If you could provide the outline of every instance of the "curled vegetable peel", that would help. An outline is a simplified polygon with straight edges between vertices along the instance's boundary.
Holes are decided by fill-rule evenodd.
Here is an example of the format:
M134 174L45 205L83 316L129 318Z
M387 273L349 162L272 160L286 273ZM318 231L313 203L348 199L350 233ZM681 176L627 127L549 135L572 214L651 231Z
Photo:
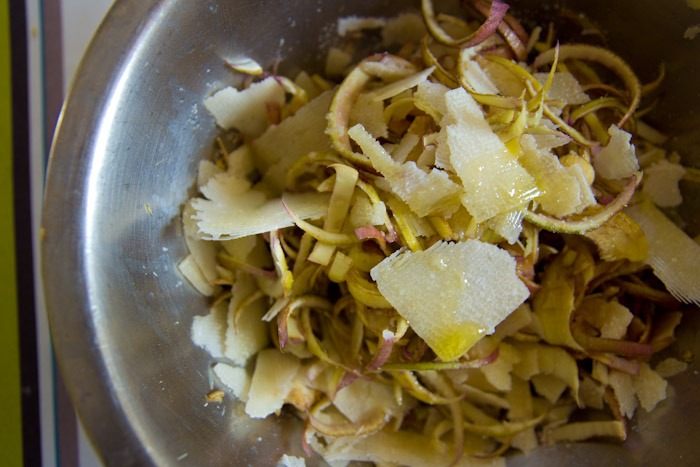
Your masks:
M295 79L267 75L245 64L233 70L255 74L251 88L217 93L206 101L227 122L243 121L228 106L236 102L257 103L256 124L223 129L243 134L243 144L231 151L221 143L217 163L202 162L199 195L188 204L182 216L190 255L181 265L182 273L214 302L212 314L194 319L193 339L215 357L215 384L229 388L252 418L290 410L305 421L303 447L333 462L365 461L414 465L435 465L492 459L491 465L502 465L502 455L530 451L540 445L602 437L625 440L628 419L639 406L648 411L666 397L666 382L648 362L672 342L686 303L700 304L700 285L693 269L700 247L637 193L649 164L636 156L642 150L657 155L650 173L657 187L671 179L662 177L672 158L661 145L667 138L642 120L640 106L648 92L663 85L664 68L655 81L643 87L629 65L611 51L587 44L558 44L552 34L540 39L540 27L530 34L500 0L467 2L474 16L457 17L435 12L432 0L421 1L422 13L347 23L385 28L382 32L388 50L327 68L347 70L338 82L304 72ZM356 46L357 34L345 34L340 54L347 59ZM664 238L671 238L688 253L686 260Z
M623 190L609 203L595 212L579 219L570 219L564 220L551 217L526 210L525 219L537 226L545 230L561 233L576 234L584 234L601 226L624 208L625 208L632 198L635 189L641 181L641 174L634 174L626 184Z
M422 0L421 5L425 21L429 30L434 38L441 43L448 46L471 47L479 44L483 42L493 34L499 27L509 7L506 3L499 0L492 1L486 13L487 17L486 21L476 30L462 38L455 39L448 34L441 26L435 14L431 0Z
M559 51L561 60L572 59L576 59L591 60L600 63L609 68L619 76L622 80L627 88L629 96L629 106L627 111L619 121L617 126L621 126L631 118L639 105L642 93L642 87L636 75L629 65L621 58L609 50L594 46L582 44L562 46ZM543 65L550 63L554 60L554 50L552 49L544 52L535 59L533 66L537 68Z

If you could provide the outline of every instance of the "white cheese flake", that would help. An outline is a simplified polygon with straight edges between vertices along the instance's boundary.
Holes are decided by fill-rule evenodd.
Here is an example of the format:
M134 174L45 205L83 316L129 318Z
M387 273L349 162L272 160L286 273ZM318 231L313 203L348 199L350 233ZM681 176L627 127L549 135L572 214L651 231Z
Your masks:
M300 457L292 456L285 454L281 456L276 465L276 467L305 467L306 465L305 459Z
M301 364L299 359L291 355L281 353L277 348L269 348L259 352L257 355L255 368L250 386L249 396L245 408L246 414L253 418L264 418L280 410L287 396L292 388L293 381Z
M227 87L217 92L204 100L204 106L214 117L218 125L225 129L237 129L246 135L253 137L260 136L268 126L268 105L274 105L283 106L285 97L284 89L273 76L256 83L241 92L232 87Z
M247 401L251 382L251 378L247 371L244 368L232 366L224 363L217 363L213 368L213 372L222 384L231 391L236 398L243 402Z
M394 414L398 411L399 407L394 396L393 390L390 386L368 379L358 379L351 384L337 392L333 400L334 406L346 417L352 422L357 423L370 418L374 413L379 412L389 415ZM362 404L357 402L362 400Z
M516 277L515 260L505 251L494 245L474 240L459 243L437 242L427 250L414 252L400 250L384 260L371 270L371 276L376 282L380 292L410 324L415 331L443 361L451 361L460 357L482 337L493 332L496 326L529 297L528 288Z
M524 135L521 139L521 146L523 153L520 159L523 166L535 177L538 185L541 189L541 193L536 199L543 211L558 217L563 217L580 212L588 206L595 203L595 198L588 183L577 175L577 165L567 167L561 164L558 157L548 150L540 149L534 137L530 135Z
M346 17L338 18L337 28L337 32L340 37L345 37L348 33L357 32L367 29L377 29L381 28L385 25L387 20L381 17L370 17L348 16Z
M538 196L540 192L533 177L520 164L490 127L476 101L461 87L445 93L448 113L444 118L457 123L446 124L446 143L450 156L450 163L461 180L464 191L461 201L477 222L482 222L502 213L508 212L521 207Z
M227 306L223 301L212 307L209 314L202 316L194 316L191 331L191 337L194 344L208 352L214 358L224 357L224 342L226 330Z
M601 149L599 153L593 158L593 165L597 173L605 179L616 180L628 178L635 174L639 169L639 164L636 155L635 147L630 142L631 138L631 134L619 128L614 124L609 127L608 132L610 139L607 145Z
M658 207L673 207L681 205L683 200L679 185L680 181L686 173L686 169L682 165L670 162L664 159L652 165L644 171L644 175L642 191L650 197Z
M201 294L205 296L212 296L216 289L207 280L194 258L193 255L190 254L177 265L180 272L195 289Z
M261 319L267 310L265 302L261 298L250 303L245 302L257 289L256 281L248 274L238 272L232 290L232 299L228 302L227 325L225 333L224 354L228 359L241 366L245 365L257 352L266 347L269 343L268 325Z
M325 132L327 124L326 117L333 95L333 91L326 91L306 104L293 115L270 127L261 136L251 143L251 147L257 167L264 176L267 183L281 192L284 187L284 177L290 167L301 157L313 152L322 152L331 150L330 141Z
M193 201L193 206L197 212L195 217L203 238L209 240L226 240L239 238L252 235L265 233L294 225L293 221L285 209L281 198L266 199L262 193L251 191L230 199L218 199L210 200L198 198ZM287 194L284 199L288 207L299 217L303 219L318 219L327 214L329 195L324 193L302 193L298 194Z
M652 267L656 276L662 281L674 297L686 303L700 304L700 277L697 273L697 268L700 263L700 245L691 238L652 204L644 202L629 207L624 211L638 223L647 238L649 246L649 251L646 263Z
M555 72L552 83L548 93L550 99L560 100L570 105L575 105L584 104L590 101L590 98L581 87L577 79L570 72ZM543 86L548 79L549 73L536 73L532 76Z
M412 161L401 164L393 160L391 156L371 134L370 134L359 124L351 128L348 133L357 143L372 162L373 166L382 173L388 182L392 191L408 205L418 216L427 216L433 214L450 215L459 208L459 196L461 192L459 185L451 181L446 172L438 169L433 169L427 172L420 168Z

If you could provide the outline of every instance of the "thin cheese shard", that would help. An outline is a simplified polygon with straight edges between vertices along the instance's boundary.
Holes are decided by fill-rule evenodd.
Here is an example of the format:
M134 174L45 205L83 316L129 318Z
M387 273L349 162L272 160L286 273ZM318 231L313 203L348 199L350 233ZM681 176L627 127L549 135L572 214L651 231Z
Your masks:
M638 375L629 375L616 370L611 370L610 375L610 384L614 391L620 403L620 409L623 415L630 419L633 415L639 405L647 412L651 412L656 406L660 402L666 398L668 383L656 372L651 368L647 362L642 362L640 366L640 371Z
M287 454L283 454L277 462L276 467L305 467L306 465L305 459L301 457L291 456Z
M348 132L351 137L368 157L376 169L384 175L394 193L405 202L418 216L427 216L432 214L449 215L458 209L461 190L458 184L452 182L446 172L438 169L433 169L427 172L418 167L415 162L411 161L402 164L393 160L391 156L374 137L359 124L352 127Z
M462 78L469 86L471 91L481 94L498 94L498 89L476 60L472 59L476 56L476 51L471 48L465 48L460 51L460 71Z
M485 60L481 60L482 68L497 87L501 95L505 96L518 97L526 90L523 79L513 73L508 69L495 61Z
M610 301L597 297L585 298L577 309L577 313L584 317L585 321L596 328L600 333L600 337L612 339L623 339L627 332L628 327L633 318L633 315L628 308L616 301Z
M299 359L291 355L282 353L276 348L269 348L261 351L257 354L255 368L251 383L247 402L245 408L246 414L253 418L263 418L280 410L293 385L293 381L301 364Z
M377 138L386 138L388 135L388 127L384 117L384 106L383 101L374 99L369 93L364 93L359 95L350 113L350 125L361 124L373 135Z
M409 12L387 19L386 23L381 32L382 36L382 41L385 46L395 44L404 44L412 42L419 42L427 32L422 16L414 12Z
M435 69L435 67L430 67L421 71L385 85L379 88L367 92L367 96L373 100L378 101L382 101L398 95L417 86L426 81Z
M338 19L337 28L337 32L340 37L344 37L350 33L355 33L360 32L366 29L379 29L386 25L387 19L380 17L369 17L347 16Z
M223 385L230 389L234 396L241 401L246 402L248 398L249 389L250 389L251 378L245 368L232 366L224 363L218 363L213 366L213 371L216 376Z
M267 184L281 192L284 187L285 175L290 167L301 157L313 152L323 152L331 150L330 138L325 133L327 124L326 117L333 95L333 91L326 91L299 109L294 115L283 120L277 125L269 127L265 133L251 143L255 164L263 175Z
M380 292L410 324L415 331L431 348L442 361L452 361L460 357L482 337L493 332L496 326L529 297L528 288L516 277L515 260L505 251L494 245L475 240L457 243L438 242L426 250L413 252L399 251L384 260L371 270L371 276L376 282Z
M416 107L432 116L438 123L447 112L445 100L445 95L450 89L446 86L442 84L429 81L424 81L418 85L414 98Z
M351 66L353 59L353 55L349 52L343 49L336 47L330 47L327 52L326 61L324 69L325 75L331 77L331 76L338 77L342 76L347 73L348 70Z
M209 283L192 255L190 254L177 265L180 272L200 294L207 296L211 296L215 294L216 288Z
M519 208L539 195L540 191L537 186L535 180L520 164L490 127L476 101L461 87L445 93L448 114L443 120L449 118L453 123L446 125L446 143L450 156L450 163L461 180L464 188L462 203L477 222L482 222L502 213L506 213Z
M536 199L544 211L557 217L563 217L580 212L590 205L595 203L595 198L590 187L585 179L581 180L577 173L580 168L576 165L568 167L562 165L558 158L550 151L539 148L534 137L530 135L524 135L520 142L523 152L520 159L522 164L535 178L542 192Z
M651 203L643 202L627 208L625 212L637 222L648 239L649 253L646 261L653 269L655 274L665 285L671 294L682 302L700 305L700 277L697 273L697 267L700 262L700 245L691 238Z
M203 275L207 282L211 283L219 277L216 257L219 250L219 245L202 240L197 232L196 220L194 218L196 212L191 205L191 201L188 201L183 210L182 216L185 241L187 248Z
M208 315L194 317L191 330L191 337L194 344L205 350L214 358L219 358L224 356L224 344L226 329L226 320L228 307L225 302L220 302L212 307Z
M551 87L549 88L548 97L551 99L560 100L570 105L577 105L589 102L590 98L581 87L577 79L570 72L555 72ZM532 76L543 86L548 79L549 73L536 73Z
M680 180L684 177L686 170L682 165L670 162L666 159L662 160L652 165L644 171L644 175L642 191L646 194L651 197L655 204L660 207L672 207L679 206L683 201L682 195L679 184Z
M357 423L370 418L375 412L381 412L388 415L392 415L398 412L400 408L396 401L393 391L391 387L373 380L358 379L351 384L343 388L334 395L333 402L334 406L346 417L352 422ZM364 401L360 405L358 401Z
M614 124L609 127L608 132L610 139L607 145L600 150L593 160L593 165L597 174L606 179L613 180L629 178L639 170L639 164L636 155L635 147L630 142L631 138L631 134L619 128Z
M642 408L647 412L651 412L659 402L666 399L668 383L657 372L653 370L647 362L642 362L639 375L633 378L636 394Z
M522 231L522 221L524 218L524 210L515 210L510 212L497 215L488 221L487 224L493 231L505 239L510 244L514 244L518 239Z
M253 137L261 136L269 124L268 113L268 105L274 105L283 106L285 97L284 89L273 76L256 83L241 92L232 87L227 87L217 92L204 100L204 106L214 117L218 125L225 129L237 129L246 135Z
M365 195L357 195L351 209L348 221L350 226L353 230L359 227L363 227L381 225L385 223L387 216L385 203L381 201L373 204Z
M268 325L261 319L267 310L264 300L259 299L249 303L245 303L248 298L258 290L255 280L249 275L239 271L236 275L236 280L232 288L232 297L229 303L227 318L227 328L225 333L224 354L227 358L239 365L244 366L252 356L269 344Z
M210 240L229 240L264 233L295 225L285 209L281 198L266 199L263 193L252 190L230 198L218 197L211 199L198 198L193 201L192 205L196 211L195 218L203 239ZM299 194L287 194L284 199L288 207L299 217L303 219L319 219L327 213L329 199L329 195L324 193L301 193Z

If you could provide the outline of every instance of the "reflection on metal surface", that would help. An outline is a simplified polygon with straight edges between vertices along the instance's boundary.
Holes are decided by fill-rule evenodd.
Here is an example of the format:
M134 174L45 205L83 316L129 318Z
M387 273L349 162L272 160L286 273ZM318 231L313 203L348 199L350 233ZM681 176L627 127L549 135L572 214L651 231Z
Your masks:
M319 38L326 37L336 18L350 14L375 15L418 4L401 1L272 0L248 1L125 0L117 2L90 48L72 88L55 141L46 193L44 259L45 290L59 363L81 417L109 465L219 465L273 465L281 453L300 453L300 425L290 418L248 421L231 401L206 404L204 396L209 391L208 356L190 343L191 316L206 313L207 302L183 282L175 267L185 254L178 213L193 188L198 160L213 155L214 122L206 112L200 111L203 98L226 84L236 84L236 78L224 64L222 58L246 55L267 66L282 58L281 68L294 72L300 63L320 65ZM551 3L586 12L609 33L611 47L630 59L646 81L662 59L668 64L667 104L661 104L654 115L664 126L682 128L674 143L688 151L700 148L699 114L695 111L700 100L694 79L700 72L700 43L682 39L688 16L700 13L688 10L684 2L564 0ZM624 445L592 444L547 449L511 461L512 465L658 465L698 457L696 417L700 416L700 402L691 389L699 380L694 368L671 381L677 393L658 414L637 420L631 440ZM679 348L698 351L697 322ZM515 11L542 7L541 1L512 1Z

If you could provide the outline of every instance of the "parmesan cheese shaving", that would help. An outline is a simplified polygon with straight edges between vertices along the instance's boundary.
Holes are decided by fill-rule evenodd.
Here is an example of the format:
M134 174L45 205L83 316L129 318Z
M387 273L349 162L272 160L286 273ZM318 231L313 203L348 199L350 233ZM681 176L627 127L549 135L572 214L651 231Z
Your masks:
M190 254L177 265L180 272L195 289L204 296L212 296L215 292L215 288L209 283L192 255Z
M225 303L220 303L213 307L208 315L194 317L191 332L192 340L194 344L208 352L214 358L219 358L224 356L224 341L226 330L226 320L228 308Z
M551 86L548 93L548 98L575 105L584 104L590 101L590 98L583 90L577 79L570 72L555 72ZM535 73L533 75L540 84L544 85L548 78L548 73Z
M409 323L443 361L451 361L460 357L483 336L493 332L496 325L521 304L530 294L515 273L515 261L504 251L493 245L472 240L458 243L438 242L425 251L416 252L398 251L371 270L371 274L382 294ZM424 300L438 296L441 300L427 304ZM491 285L495 283L501 284L497 293ZM486 309L483 303L490 303Z
M272 76L252 85L247 89L240 91L232 87L227 87L217 92L210 97L204 100L204 105L214 117L218 125L225 129L236 129L249 136L256 137L261 135L269 125L267 105L283 106L284 102L284 89Z
M644 232L648 240L649 246L649 254L646 262L653 267L654 272L676 298L686 303L700 304L700 277L697 273L697 267L700 262L700 245L688 236L659 210L650 203L643 202L627 208L625 212L637 222Z
M631 134L619 128L615 125L611 125L608 131L610 138L608 144L602 148L592 161L596 172L606 179L615 180L629 178L639 170L639 166L634 146L630 142Z
M446 126L447 135L446 142L450 157L450 163L460 178L464 189L462 202L469 212L479 223L500 214L519 208L540 194L534 179L509 152L505 145L491 129L476 102L461 87L445 93L449 118L456 122Z
M420 216L426 216L432 214L450 214L458 208L460 189L458 185L451 181L446 173L438 169L431 170L427 173L421 169L413 161L400 164L395 162L379 143L360 125L356 125L349 130L350 136L355 140L372 162L375 167L383 174L389 183L393 192L407 203L412 210Z
M267 346L269 342L268 327L261 319L267 310L263 301L259 299L250 303L246 303L257 289L255 281L251 276L238 272L232 291L232 298L228 305L224 346L224 356L242 367L259 351Z
M251 382L251 378L247 371L244 368L232 366L224 363L216 363L213 368L213 372L217 377L233 394L237 399L243 402L247 402Z
M268 232L295 225L285 209L280 198L266 200L264 194L257 192L248 192L229 199L197 199L193 201L193 206L197 212L195 217L198 221L197 225L202 233L202 238L209 240L228 240ZM287 194L285 201L290 209L298 216L303 219L318 219L326 214L329 198L328 194L320 193Z
M285 399L291 390L293 381L300 366L300 360L293 356L281 353L277 349L269 348L258 352L256 359L255 368L250 385L249 395L245 408L246 414L253 418L264 418L280 410L284 403Z
M679 185L680 181L686 173L686 169L679 164L670 162L664 159L652 165L645 170L642 188L642 192L649 196L658 207L672 207L679 206L683 200Z

